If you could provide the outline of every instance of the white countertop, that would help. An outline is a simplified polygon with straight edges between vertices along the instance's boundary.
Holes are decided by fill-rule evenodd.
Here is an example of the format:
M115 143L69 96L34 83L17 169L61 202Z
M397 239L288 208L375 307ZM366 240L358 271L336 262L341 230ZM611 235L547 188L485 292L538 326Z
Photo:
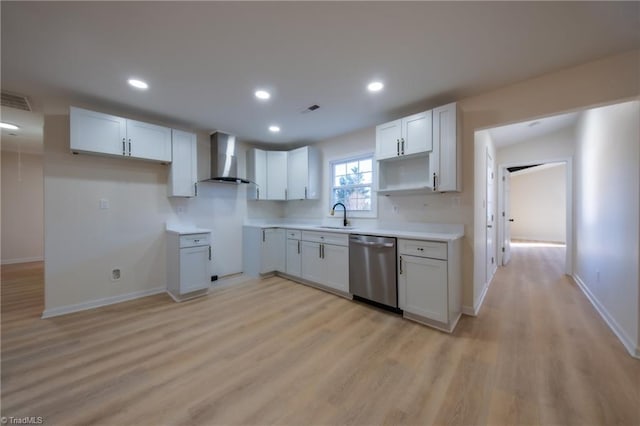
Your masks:
M339 228L333 227L329 228L318 225L313 225L290 223L281 223L245 224L247 226L261 228L281 228L321 232L370 235L423 240L442 241L453 241L463 237L464 233L462 225L447 225L446 227L451 229L435 230L417 230L381 228L365 227ZM461 228L457 231L450 228Z
M187 225L172 225L166 227L166 232L176 233L181 235L194 234L209 233L213 232L209 229L195 227Z

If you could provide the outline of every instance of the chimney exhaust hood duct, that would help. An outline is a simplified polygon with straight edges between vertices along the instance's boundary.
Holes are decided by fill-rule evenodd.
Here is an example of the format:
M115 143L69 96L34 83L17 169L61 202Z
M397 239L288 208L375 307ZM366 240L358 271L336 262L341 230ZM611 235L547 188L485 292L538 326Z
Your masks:
M211 135L211 176L210 181L230 183L251 183L249 180L239 177L237 170L236 143L236 137L222 132L217 132Z

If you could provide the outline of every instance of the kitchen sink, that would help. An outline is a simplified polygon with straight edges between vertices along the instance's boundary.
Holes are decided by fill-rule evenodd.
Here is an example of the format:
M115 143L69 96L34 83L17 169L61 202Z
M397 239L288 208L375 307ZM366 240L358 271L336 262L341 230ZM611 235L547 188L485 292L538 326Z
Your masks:
M316 227L318 228L327 229L340 229L351 230L355 228L352 226L334 226L324 225L320 225Z

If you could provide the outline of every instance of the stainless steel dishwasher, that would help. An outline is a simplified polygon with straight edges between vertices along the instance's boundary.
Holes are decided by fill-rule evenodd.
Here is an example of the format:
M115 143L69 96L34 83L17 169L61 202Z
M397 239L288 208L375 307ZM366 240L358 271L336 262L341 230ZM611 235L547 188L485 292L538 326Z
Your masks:
M396 251L396 238L351 234L349 240L349 288L352 295L393 308L398 308L397 296Z

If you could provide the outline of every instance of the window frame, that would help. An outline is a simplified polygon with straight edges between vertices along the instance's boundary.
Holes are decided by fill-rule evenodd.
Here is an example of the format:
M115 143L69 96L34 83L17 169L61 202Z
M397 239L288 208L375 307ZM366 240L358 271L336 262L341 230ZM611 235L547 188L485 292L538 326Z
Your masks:
M372 163L371 178L371 183L351 186L349 187L370 187L371 195L371 209L366 211L362 210L347 210L347 216L355 218L377 218L378 214L377 207L377 194L376 189L377 166L374 152L368 152L360 154L331 159L329 162L328 184L329 192L329 205L327 211L330 211L335 202L333 196L335 188L336 189L341 187L335 185L335 166L341 164L356 161L371 159ZM329 213L328 217L332 217Z

